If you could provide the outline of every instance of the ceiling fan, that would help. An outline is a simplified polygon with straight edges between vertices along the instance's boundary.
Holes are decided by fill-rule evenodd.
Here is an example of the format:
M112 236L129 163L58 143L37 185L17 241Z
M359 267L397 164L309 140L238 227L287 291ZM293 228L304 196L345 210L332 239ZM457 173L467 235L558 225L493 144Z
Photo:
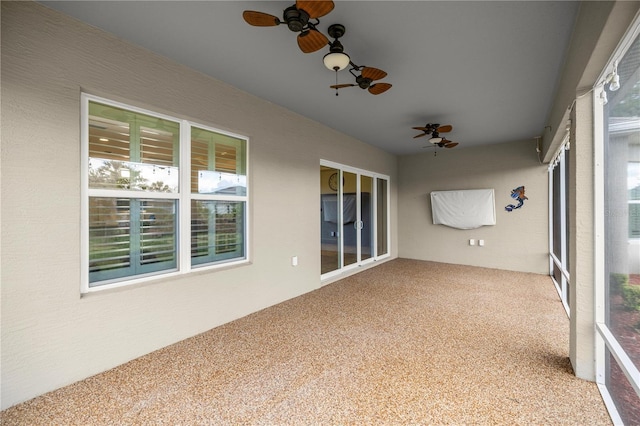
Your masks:
M376 95L384 92L393 86L388 83L374 83L372 82L386 77L387 73L381 70L371 67L361 66L355 65L344 51L343 46L339 40L345 33L345 27L340 24L331 24L328 29L328 34L335 40L329 43L330 52L322 58L326 68L336 72L336 84L329 87L336 89L336 96L338 96L338 89L357 86L363 89L368 89L370 93ZM356 84L337 84L337 72L351 65L350 73L356 78ZM355 74L354 71L360 72L360 75Z
M448 140L447 140L444 136L440 142L433 143L436 145L442 148L442 147L447 148L452 148L458 145L459 143Z
M283 20L277 17L263 12L247 10L243 11L243 18L249 25L262 27L275 26L285 23L291 32L299 32L297 39L298 45L302 52L309 53L319 50L329 44L328 38L315 28L319 23L318 18L324 16L333 10L334 6L334 1L302 0L297 0L295 4L287 8L283 12Z
M387 73L376 68L370 67L360 67L351 62L352 67L349 71L356 79L356 83L346 84L335 84L329 87L336 90L336 96L338 96L338 89L342 89L346 87L353 87L357 86L363 89L368 89L372 95L378 95L385 92L390 89L392 85L388 83L372 83L376 80L380 80L386 77ZM353 71L359 71L361 75L356 75Z
M416 138L423 137L427 135L431 135L429 142L435 146L447 148L452 148L458 145L459 143L451 141L440 135L440 133L445 133L449 132L454 128L450 125L441 125L437 123L432 124L430 123L424 126L412 127L413 129L420 130L423 132L413 137Z
M383 93L392 87L392 84L388 83L373 83L374 81L379 80L387 76L386 72L376 68L356 65L352 62L349 63L353 67L348 71L356 78L356 83L348 84L340 84L332 85L329 87L336 89L336 96L338 96L338 89L349 87L359 87L363 89L368 89L369 93L376 95ZM360 75L356 75L354 71L360 72Z

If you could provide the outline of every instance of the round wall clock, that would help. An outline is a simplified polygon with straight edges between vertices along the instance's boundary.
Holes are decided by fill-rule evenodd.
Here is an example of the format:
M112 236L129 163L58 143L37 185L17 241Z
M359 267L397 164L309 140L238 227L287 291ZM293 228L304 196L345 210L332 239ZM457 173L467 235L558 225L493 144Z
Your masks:
M330 189L334 191L337 191L338 187L338 174L336 173L332 173L334 174L330 175L328 182Z

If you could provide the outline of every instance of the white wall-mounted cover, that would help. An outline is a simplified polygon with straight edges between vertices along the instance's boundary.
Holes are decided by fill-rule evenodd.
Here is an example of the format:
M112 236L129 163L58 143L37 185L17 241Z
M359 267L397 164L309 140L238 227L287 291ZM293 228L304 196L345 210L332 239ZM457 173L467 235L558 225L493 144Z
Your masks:
M459 229L472 229L487 225L496 225L496 219L494 193L494 189L479 189L471 190L435 191L431 192L431 203L433 220L433 224L440 224Z

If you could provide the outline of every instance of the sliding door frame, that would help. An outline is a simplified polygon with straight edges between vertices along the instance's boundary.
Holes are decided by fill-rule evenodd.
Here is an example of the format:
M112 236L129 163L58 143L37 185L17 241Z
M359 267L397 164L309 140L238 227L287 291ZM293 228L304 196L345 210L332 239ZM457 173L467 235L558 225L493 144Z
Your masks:
M338 269L320 275L322 280L326 280L341 274L389 257L391 252L390 241L391 241L390 228L390 176L330 161L321 160L320 165L338 170L338 191L337 189L339 223L342 223L343 207L343 180L345 172L355 174L356 178L356 212L357 220L356 230L357 262L344 266L344 243L343 232L339 232L338 250L340 257ZM361 183L363 176L371 178L370 214L371 240L370 245L372 253L370 257L362 260L362 192ZM378 221L379 221L377 205L380 196L386 197L385 227L386 233L385 239L387 243L386 253L378 255ZM378 182L381 178L386 181L386 194L378 194Z

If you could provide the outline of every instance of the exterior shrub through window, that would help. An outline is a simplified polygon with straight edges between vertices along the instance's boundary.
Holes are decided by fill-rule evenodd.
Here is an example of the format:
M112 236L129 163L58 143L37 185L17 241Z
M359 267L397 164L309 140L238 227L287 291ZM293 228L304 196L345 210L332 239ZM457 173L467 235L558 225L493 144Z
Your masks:
M184 273L195 267L205 267L246 260L247 164L247 139L235 135L87 95L83 95L83 166L84 181L83 234L86 278L83 283L83 291L126 284L139 279L159 274Z

